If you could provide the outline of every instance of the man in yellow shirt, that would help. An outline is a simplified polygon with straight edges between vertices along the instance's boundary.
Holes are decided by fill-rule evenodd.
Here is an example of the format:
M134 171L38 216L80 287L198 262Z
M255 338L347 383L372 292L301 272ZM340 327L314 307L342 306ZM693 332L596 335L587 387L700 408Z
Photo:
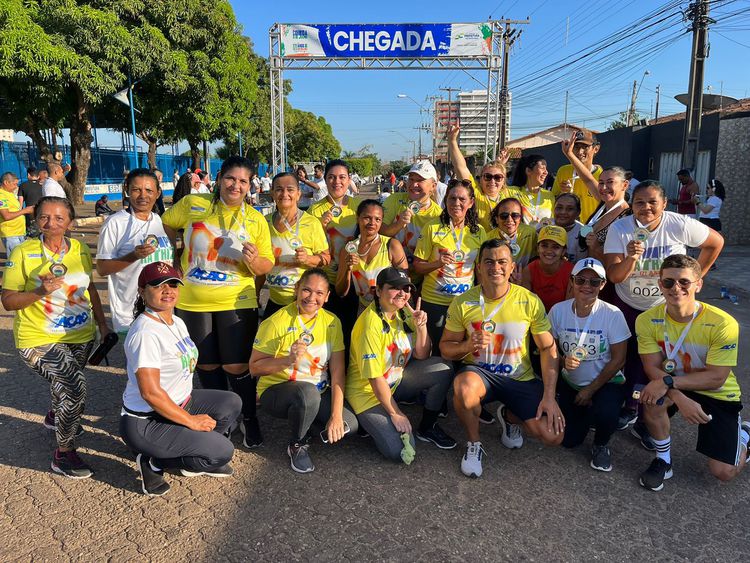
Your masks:
M34 206L21 209L21 204L15 194L18 188L19 178L11 172L5 172L0 178L0 237L6 250L6 256L9 258L13 249L25 240L26 226L24 216L33 213Z
M571 192L576 194L581 199L581 208L580 221L585 224L600 204L599 199L592 195L583 179L576 174L572 163L561 166L556 174L552 192L555 197L563 192ZM602 171L602 167L593 163L594 158L599 151L601 146L593 132L585 129L576 131L573 147L573 152L590 171L597 181Z
M669 413L678 410L688 423L699 425L696 450L709 458L708 467L711 474L722 481L730 481L741 472L747 463L750 422L740 420L741 392L732 368L736 366L739 329L737 321L724 311L696 300L696 293L702 289L701 267L697 260L682 254L668 256L663 262L659 274L659 285L666 302L639 314L635 324L639 351L649 383L641 390L635 389L643 408L643 416L656 450L656 457L646 471L640 475L640 485L654 491L662 490L664 480L672 477L670 426Z

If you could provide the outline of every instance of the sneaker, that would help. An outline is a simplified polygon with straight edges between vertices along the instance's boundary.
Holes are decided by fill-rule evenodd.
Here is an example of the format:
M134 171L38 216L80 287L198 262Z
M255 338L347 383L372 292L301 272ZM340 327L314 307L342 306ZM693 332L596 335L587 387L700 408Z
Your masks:
M52 431L56 431L56 424L55 413L52 409L46 415L43 422L44 427ZM75 435L76 438L81 436L84 432L84 430L79 422Z
M457 442L440 428L436 422L431 429L425 431L417 430L416 437L421 441L426 442L430 442L436 445L438 448L446 450L456 448Z
M164 474L163 470L155 471L151 466L149 457L139 453L136 458L136 466L140 474L142 489L143 493L149 496L161 496L165 494L170 490L170 486L164 479Z
M240 426L241 433L243 434L243 446L249 449L257 448L263 444L263 439L257 418L249 418L243 420Z
M673 476L672 465L659 458L654 458L647 470L640 474L639 484L644 487L653 491L658 491L662 489L664 480L671 478Z
M638 417L637 411L630 409L623 409L618 419L617 426L617 430L624 430L635 423Z
M741 429L745 430L748 434L749 436L750 434L750 421L742 421L741 424ZM750 445L746 444L746 464L750 464Z
M640 422L636 422L631 429L631 435L639 439L641 444L643 448L649 451L656 451L656 446L653 441L646 427L645 423Z
M612 470L611 459L611 452L608 446L601 446L593 445L592 450L590 465L593 469L605 472L609 472Z
M501 443L508 449L521 448L523 444L523 437L520 425L509 423L505 418L505 405L501 403L497 410L497 420L499 421L501 428Z
M295 472L302 473L308 473L314 471L315 467L308 453L309 445L306 443L295 443L289 445L287 451L290 458L290 463L291 467Z
M181 475L187 477L208 476L218 478L226 478L233 475L233 469L229 463L206 471L195 471L182 468L180 471Z
M495 422L495 418L489 411L482 407L480 414L480 423L490 425Z
M51 469L55 472L63 475L69 478L76 479L84 479L92 476L93 472L88 465L83 462L75 450L63 452L56 448L53 455L53 459L51 463Z
M461 462L461 472L468 477L477 478L481 477L483 471L482 466L482 459L486 454L480 442L467 442L466 451Z

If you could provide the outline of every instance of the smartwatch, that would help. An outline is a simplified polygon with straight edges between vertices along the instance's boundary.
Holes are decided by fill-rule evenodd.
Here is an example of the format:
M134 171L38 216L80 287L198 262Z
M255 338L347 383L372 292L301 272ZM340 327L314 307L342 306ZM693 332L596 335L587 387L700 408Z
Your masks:
M669 389L673 389L674 387L674 381L672 376L671 375L667 375L663 377L663 381L664 383L668 388Z

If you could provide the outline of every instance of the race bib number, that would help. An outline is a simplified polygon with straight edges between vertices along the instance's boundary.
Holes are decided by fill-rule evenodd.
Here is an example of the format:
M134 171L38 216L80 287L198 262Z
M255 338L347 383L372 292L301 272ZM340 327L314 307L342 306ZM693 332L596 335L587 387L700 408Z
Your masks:
M586 336L580 346L586 350L586 354L585 361L600 359L607 349L607 343L601 334L587 333ZM578 345L578 339L581 337L574 332L566 331L560 335L559 342L560 349L564 355L568 356L572 355L573 351Z
M629 281L630 283L630 290L632 295L637 297L656 298L662 297L662 292L658 285L658 278L654 277L631 277Z

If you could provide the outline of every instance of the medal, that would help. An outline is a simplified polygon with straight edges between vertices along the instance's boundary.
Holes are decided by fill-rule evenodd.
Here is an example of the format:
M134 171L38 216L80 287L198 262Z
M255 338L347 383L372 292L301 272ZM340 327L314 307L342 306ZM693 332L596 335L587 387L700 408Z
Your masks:
M585 348L581 346L576 346L571 352L570 356L580 361L584 360L588 354Z
M486 332L493 333L494 333L496 327L496 323L493 321L489 320L482 323L482 330Z
M643 228L637 228L634 232L634 240L638 242L645 242L649 239L650 233L649 229Z
M301 247L302 247L303 243L302 242L299 238L295 237L290 240L289 244L292 249L295 250Z
M516 256L520 253L521 249L519 245L515 242L511 242L509 245L511 250L512 256Z
M664 372L670 374L674 372L677 366L677 362L675 360L671 359L665 359L662 363L662 367Z
M64 264L56 263L50 266L50 272L56 277L63 277L66 273L68 269Z
M465 256L464 252L460 250L455 250L453 253L453 258L456 262L460 262L464 260Z
M159 246L159 242L158 237L152 234L147 236L146 236L144 240L144 245L150 246L156 250Z
M346 252L350 254L356 254L358 251L358 246L357 241L353 240L346 243L345 248Z
M405 364L405 356L401 353L399 353L397 358L397 362L396 362L398 367L403 367Z
M412 201L408 204L407 209L413 213L411 214L416 214L420 211L421 207L420 203L417 201Z
M304 332L300 335L299 339L302 343L308 346L313 343L314 339L313 333L309 332Z
M581 237L585 237L592 232L593 232L593 228L589 225L585 225L581 227L580 232Z
M340 217L343 211L341 207L337 205L334 205L330 210L331 215L335 218Z

